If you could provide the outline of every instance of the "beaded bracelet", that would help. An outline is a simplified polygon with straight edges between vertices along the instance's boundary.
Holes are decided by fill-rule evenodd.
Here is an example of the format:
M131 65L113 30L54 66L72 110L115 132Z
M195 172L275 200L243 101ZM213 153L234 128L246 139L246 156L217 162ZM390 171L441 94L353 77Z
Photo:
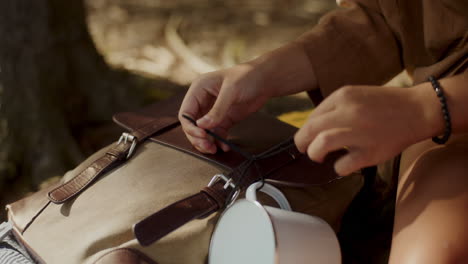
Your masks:
M445 123L445 129L444 133L442 137L434 137L432 138L433 142L437 143L438 144L445 144L448 140L451 134L452 129L451 120L448 108L447 101L439 82L432 76L430 76L428 80L430 81L441 103L442 110L443 116Z

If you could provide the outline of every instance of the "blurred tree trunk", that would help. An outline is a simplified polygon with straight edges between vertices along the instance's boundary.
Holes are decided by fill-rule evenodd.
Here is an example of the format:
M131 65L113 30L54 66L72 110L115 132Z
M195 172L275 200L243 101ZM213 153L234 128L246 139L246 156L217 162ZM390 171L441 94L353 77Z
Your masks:
M124 72L110 69L96 50L88 32L85 16L85 9L82 1L45 0L41 1L19 0L1 0L0 5L0 201L1 206L5 201L5 196L37 188L38 184L52 176L58 176L74 166L92 151L103 144L114 140L118 133L113 129L107 130L102 128L108 125L113 113L142 105L148 98L148 89L155 86L155 82L136 77ZM177 87L166 82L161 81L165 89ZM97 144L90 142L94 136L100 138Z

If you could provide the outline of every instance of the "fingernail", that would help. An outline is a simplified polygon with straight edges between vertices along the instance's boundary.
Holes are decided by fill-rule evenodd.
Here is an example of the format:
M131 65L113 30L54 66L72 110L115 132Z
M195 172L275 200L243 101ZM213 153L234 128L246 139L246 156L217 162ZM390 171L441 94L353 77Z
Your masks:
M199 151L204 153L208 152L208 150L207 145L205 141L199 141L201 142L194 143L194 147Z
M323 159L313 159L314 162L321 164L323 163Z
M195 144L194 146L196 150L198 150L200 152L205 152L199 144Z
M334 169L335 171L338 176L343 177L347 175L343 170L342 168L338 168L335 164Z
M210 152L211 154L212 150L212 144L207 142L203 142L201 145L202 149L206 152Z
M221 147L224 152L228 152L230 150L229 146L225 144L221 144Z
M196 136L201 138L206 136L206 132L205 131L201 129L198 129L194 131Z

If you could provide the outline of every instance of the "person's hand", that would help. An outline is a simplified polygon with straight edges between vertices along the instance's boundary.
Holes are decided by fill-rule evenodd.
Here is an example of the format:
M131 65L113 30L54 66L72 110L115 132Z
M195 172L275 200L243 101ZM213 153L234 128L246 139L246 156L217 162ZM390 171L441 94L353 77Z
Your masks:
M377 164L393 157L410 145L424 139L429 138L434 134L434 129L442 129L444 127L434 128L434 121L430 120L421 102L418 88L404 88L369 86L348 86L338 90L325 99L312 113L306 123L295 135L295 143L300 151L307 154L311 160L322 162L327 153L343 148L347 148L349 152L338 160L335 164L335 170L340 175L347 175L361 168ZM434 95L433 99L437 108L437 99Z
M215 141L212 137L208 136L204 129L209 129L216 133L222 137L226 137L230 128L235 124L260 108L270 96L266 90L263 82L262 84L262 74L260 69L250 64L241 64L231 68L204 74L192 83L184 99L179 112L179 119L186 136L195 148L204 153L209 153L214 154L217 150L217 146L222 148L224 152L229 150L228 146L220 142ZM181 115L186 115L197 121L198 127L193 124Z
M215 153L219 146L225 151L229 150L228 146L213 140L203 129L209 129L221 136L226 137L229 129L235 124L260 108L270 97L287 95L317 88L317 82L310 62L301 43L292 42L284 46L263 55L249 62L227 69L205 74L192 83L185 97L179 112L179 120L188 139L199 151L206 153ZM186 115L197 121L198 127L182 116Z

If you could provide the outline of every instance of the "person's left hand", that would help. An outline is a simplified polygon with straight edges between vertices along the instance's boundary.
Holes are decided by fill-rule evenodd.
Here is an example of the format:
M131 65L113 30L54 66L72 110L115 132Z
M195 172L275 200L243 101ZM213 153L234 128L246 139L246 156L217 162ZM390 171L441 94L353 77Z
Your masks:
M412 144L430 137L432 133L418 93L418 87L410 88L383 87L377 86L346 86L336 91L323 101L312 113L305 124L295 135L295 143L300 151L307 154L311 160L322 162L327 153L346 147L349 152L338 160L335 164L335 171L340 175L347 175L359 169L380 163L393 157Z

